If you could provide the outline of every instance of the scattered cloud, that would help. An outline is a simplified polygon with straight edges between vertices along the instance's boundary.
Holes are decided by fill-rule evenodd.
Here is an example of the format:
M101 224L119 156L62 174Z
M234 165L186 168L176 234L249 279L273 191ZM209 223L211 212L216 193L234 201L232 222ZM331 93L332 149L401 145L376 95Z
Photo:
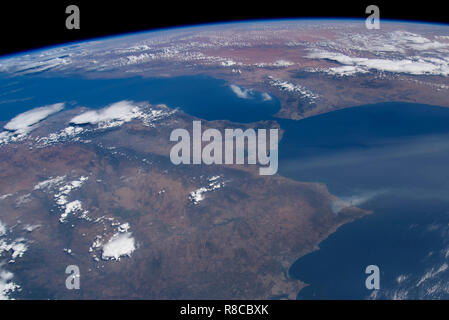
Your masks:
M430 271L426 272L419 280L416 284L417 287L421 285L426 281L433 278L439 274L447 270L449 267L447 263L443 263L437 270L435 267L432 267Z
M17 132L26 133L32 130L34 125L51 115L62 110L64 107L64 103L58 103L49 105L32 109L18 115L8 122L4 127L4 128L8 130Z
M263 92L261 95L263 101L271 101L272 99L271 95L267 94L269 93Z
M370 70L385 71L385 72L400 73L415 75L434 75L449 76L449 63L448 59L423 57L418 56L408 57L401 59L389 59L371 58L351 57L345 54L321 50L319 51L315 51L307 55L307 58L314 59L322 59L329 60L348 66L352 66L352 68L346 69L341 69L333 68L332 72L358 73L365 73Z
M78 179L66 183L66 175L63 176L51 177L46 180L40 182L33 187L33 191L55 192L53 197L56 205L57 205L61 211L59 221L64 224L70 216L78 215L76 217L90 221L88 210L84 210L81 201L77 200L69 201L70 193L74 190L81 188L85 182L89 179L87 176L82 176Z
M6 234L6 227L0 220L0 236L2 236Z
M259 63L253 64L257 67L287 67L295 64L287 60L280 59L272 63Z
M120 260L120 257L125 256L130 256L135 249L135 239L131 235L131 233L128 232L124 233L119 233L114 235L103 247L102 260Z
M227 61L222 61L221 64L223 66L227 66L225 67L237 65L238 63L232 60L225 60Z
M12 272L4 269L3 266L7 264L12 264L15 263L17 258L21 258L27 250L26 240L23 238L19 238L10 242L5 236L7 229L5 224L0 221L0 257L5 258L9 261L7 262L4 260L0 261L0 300L7 300L11 299L10 294L17 290L20 290L20 286L15 283L12 280L14 276ZM5 257L9 255L9 258Z
M230 85L231 90L235 93L237 97L244 99L247 99L251 98L252 92L253 91L249 89L245 89L236 85Z
M204 187L201 187L191 192L190 191L189 200L195 205L202 201L205 197L205 193L213 191L220 188L224 187L226 182L221 180L222 176L216 175L218 176L213 176L208 179L208 185Z
M12 194L7 194L0 196L0 200L3 200L12 196Z
M63 182L66 177L67 176L58 176L54 178L52 177L44 181L40 182L33 187L33 190L39 190L51 188L55 186L61 184L59 183Z
M310 102L314 102L317 98L318 100L318 95L303 86L296 84L280 79L275 78L271 76L268 76L270 85L276 87L280 90L287 92L293 93L301 97L302 98L309 100Z
M23 238L19 238L12 241L8 241L4 239L0 240L0 256L1 256L3 252L7 252L11 253L11 259L7 262L10 263L14 263L17 258L21 258L28 249L28 247L25 242L26 240Z
M19 288L19 286L13 282L11 281L13 277L13 273L10 272L6 270L1 269L2 265L0 265L0 300L8 300L10 299L9 294L13 292L17 289Z
M94 110L85 112L71 119L70 123L77 124L95 124L102 123L115 120L122 121L126 122L131 120L136 117L139 112L139 108L130 101L124 100L119 102L114 103L109 106L99 110Z
M332 75L347 76L354 75L358 73L367 73L368 71L358 66L340 66L342 67L338 67L330 68L323 71L325 72Z

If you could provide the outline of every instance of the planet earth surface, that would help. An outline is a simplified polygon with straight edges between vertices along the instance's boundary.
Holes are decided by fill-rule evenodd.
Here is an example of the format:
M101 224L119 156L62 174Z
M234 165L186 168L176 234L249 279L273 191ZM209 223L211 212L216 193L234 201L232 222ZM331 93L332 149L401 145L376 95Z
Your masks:
M325 20L256 21L196 26L130 34L41 49L0 58L0 299L449 299L449 76L449 26L397 21L381 21L380 29L367 29L364 20ZM170 158L172 131L179 128L192 132L193 121L200 121L204 129L279 129L278 169L275 175L259 175L260 164L174 164ZM380 287L372 288L366 285L366 267L374 265L379 269ZM67 270L78 270L75 277Z

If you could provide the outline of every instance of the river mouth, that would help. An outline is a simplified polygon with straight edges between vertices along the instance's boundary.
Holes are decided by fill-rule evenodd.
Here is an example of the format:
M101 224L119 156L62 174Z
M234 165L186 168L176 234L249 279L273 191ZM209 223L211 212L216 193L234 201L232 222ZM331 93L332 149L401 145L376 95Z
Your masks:
M447 239L449 216L449 196L447 192L449 180L449 109L434 106L400 103L385 103L344 109L295 122L280 120L281 126L286 131L279 147L279 174L301 181L321 182L326 184L331 193L341 198L343 203L371 210L373 214L343 226L320 244L320 249L301 258L290 267L291 276L310 284L298 294L298 299L401 299L449 298L448 283L449 276L447 262L449 243ZM369 291L365 286L365 268L369 265L378 265L382 277L380 290Z

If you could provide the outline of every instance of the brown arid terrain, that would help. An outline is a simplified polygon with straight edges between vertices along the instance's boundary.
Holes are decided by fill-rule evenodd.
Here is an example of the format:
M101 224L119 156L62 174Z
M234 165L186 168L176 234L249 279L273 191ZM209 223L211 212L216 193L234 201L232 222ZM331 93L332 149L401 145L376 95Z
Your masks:
M335 214L331 208L334 198L321 184L296 182L280 176L259 176L257 167L248 165L173 165L169 160L170 145L168 138L173 127L190 129L194 118L179 111L172 112L166 107L156 105L167 113L167 117L147 126L138 118L120 126L81 133L70 141L40 144L35 141L37 136L44 137L69 125L69 120L82 110L76 109L63 112L43 121L42 125L21 142L0 146L0 194L10 195L2 200L1 222L12 228L9 236L26 245L28 251L19 261L8 266L17 284L25 284L18 295L25 298L39 295L57 299L76 298L225 299L251 299L294 298L304 284L288 277L288 269L297 258L317 248L317 244L342 224L364 215L365 211L350 207ZM130 255L110 259L104 256L105 245L115 234L128 234L135 242L135 249ZM57 204L58 194L68 181L84 181L67 194L68 203L78 200L83 209L71 211L65 219L61 219L65 207ZM76 264L81 270L81 291L65 289L65 267ZM230 128L236 125L226 121L204 122L203 127ZM248 127L277 127L275 121L244 125ZM192 192L211 185L198 201L193 198Z

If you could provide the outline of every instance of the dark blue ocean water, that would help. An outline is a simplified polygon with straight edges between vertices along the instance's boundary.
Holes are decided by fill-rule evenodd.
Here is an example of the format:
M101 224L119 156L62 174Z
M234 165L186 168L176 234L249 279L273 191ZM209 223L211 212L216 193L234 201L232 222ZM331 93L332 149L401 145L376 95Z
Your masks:
M360 207L372 210L373 214L342 227L320 245L321 249L299 259L290 269L290 275L311 285L299 293L298 299L349 299L380 298L449 298L447 265L449 253L448 229L449 213L449 109L434 106L398 103L384 103L341 110L303 120L298 122L281 121L281 125L286 131L279 150L280 157L279 168L280 174L304 181L316 181L325 183L331 192ZM365 288L365 267L372 264L380 267L380 290L373 292Z
M191 76L160 79L135 77L123 79L91 79L62 77L58 78L41 77L33 76L10 78L0 75L0 121L10 119L14 116L27 110L44 105L60 102L68 102L74 105L80 105L92 108L98 108L122 100L148 101L152 104L163 103L172 108L179 107L187 113L207 120L224 119L239 122L250 122L265 118L279 110L279 103L276 98L265 102L259 92L246 99L238 98L225 81L205 76Z
M432 106L400 103L384 103L341 110L299 121L278 119L285 133L279 147L279 174L298 180L325 183L332 193L357 206L372 210L373 214L343 226L320 245L321 249L298 260L290 269L290 275L311 285L298 294L299 299L328 299L335 298L360 299L369 297L384 298L449 298L447 260L449 253L449 109ZM0 121L5 121L26 110L48 104L65 101L71 106L79 105L96 108L124 99L166 104L170 107L179 107L187 113L208 120L226 119L238 122L248 122L270 119L279 108L279 100L264 101L259 93L253 93L250 99L242 99L236 96L224 81L202 76L161 79L144 79L140 78L93 80L69 78L19 77L9 79L0 76ZM381 289L373 293L365 288L365 267L371 264L379 265L381 272Z

